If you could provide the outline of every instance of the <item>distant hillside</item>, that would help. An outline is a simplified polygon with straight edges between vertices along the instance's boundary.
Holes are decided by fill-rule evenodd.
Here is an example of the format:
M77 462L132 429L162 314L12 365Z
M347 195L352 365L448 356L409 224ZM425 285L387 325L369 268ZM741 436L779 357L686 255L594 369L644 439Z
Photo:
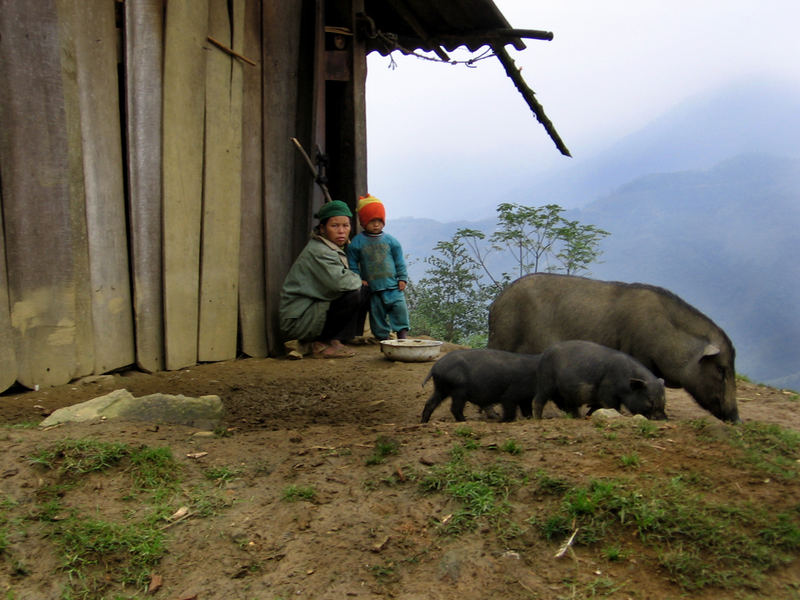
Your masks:
M727 332L737 349L737 370L757 381L800 390L800 311L796 308L800 292L800 246L797 242L800 225L800 160L748 154L721 163L710 169L656 174L638 178L581 210L570 211L567 217L603 228L612 233L604 242L601 263L592 267L593 278L642 282L667 287L704 312ZM389 223L387 229L403 243L405 253L411 258L411 279L420 279L426 268L422 262L439 240L449 240L459 227L466 226L490 233L495 219L469 223L441 223L423 219L398 219Z
M800 160L746 154L707 170L645 176L577 212L580 221L597 225L613 233L604 241L602 262L592 269L596 278L646 282L667 287L702 310L726 330L738 349L737 370L757 380L800 389L800 312L797 308L800 286Z
M709 93L687 100L640 130L615 142L595 155L582 155L580 148L575 149L575 160L560 171L539 176L533 179L526 173L520 173L518 182L509 184L500 200L505 202L540 203L555 202L567 208L584 206L612 192L617 188L645 174L710 168L720 162L743 153L763 153L800 158L800 97L796 86L768 80L749 80L737 82Z

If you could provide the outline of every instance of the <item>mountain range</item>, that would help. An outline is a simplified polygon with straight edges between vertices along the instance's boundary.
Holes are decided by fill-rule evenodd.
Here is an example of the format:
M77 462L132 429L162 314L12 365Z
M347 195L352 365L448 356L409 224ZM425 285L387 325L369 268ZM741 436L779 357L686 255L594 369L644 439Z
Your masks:
M800 391L800 243L800 96L776 85L732 86L675 109L638 133L614 144L600 155L574 166L572 174L555 174L547 182L507 194L501 201L530 205L556 203L569 208L563 216L603 228L611 234L602 241L600 262L591 265L591 278L647 283L667 288L706 314L728 333L737 350L737 371L755 381ZM386 229L402 242L413 281L425 274L424 258L431 255L436 242L450 239L460 226L491 232L495 225L494 217L479 221L439 222L428 219L393 219ZM546 201L536 202L545 186L552 186ZM577 207L579 198L592 199Z

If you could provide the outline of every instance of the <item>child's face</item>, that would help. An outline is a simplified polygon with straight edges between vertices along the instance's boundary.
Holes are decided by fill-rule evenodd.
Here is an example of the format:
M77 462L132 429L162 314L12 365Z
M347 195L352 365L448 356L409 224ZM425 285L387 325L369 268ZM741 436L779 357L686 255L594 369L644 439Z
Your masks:
M374 234L381 233L384 226L383 220L375 218L368 222L364 227L364 228L367 233Z

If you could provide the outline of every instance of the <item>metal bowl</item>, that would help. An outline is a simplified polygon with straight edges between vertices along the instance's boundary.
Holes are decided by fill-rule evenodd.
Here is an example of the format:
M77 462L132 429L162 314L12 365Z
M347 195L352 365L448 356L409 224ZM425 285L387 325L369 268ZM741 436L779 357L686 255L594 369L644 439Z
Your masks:
M439 354L443 342L435 340L419 339L410 338L401 340L387 340L381 341L381 350L387 359L395 361L406 362L423 362L435 360Z

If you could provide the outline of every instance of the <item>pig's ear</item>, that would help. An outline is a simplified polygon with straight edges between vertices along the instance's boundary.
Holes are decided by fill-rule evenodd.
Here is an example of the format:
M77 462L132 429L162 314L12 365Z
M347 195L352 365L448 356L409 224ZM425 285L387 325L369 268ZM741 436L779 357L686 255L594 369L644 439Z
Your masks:
M646 388L646 383L643 379L631 378L629 383L630 385L630 389L634 391Z

